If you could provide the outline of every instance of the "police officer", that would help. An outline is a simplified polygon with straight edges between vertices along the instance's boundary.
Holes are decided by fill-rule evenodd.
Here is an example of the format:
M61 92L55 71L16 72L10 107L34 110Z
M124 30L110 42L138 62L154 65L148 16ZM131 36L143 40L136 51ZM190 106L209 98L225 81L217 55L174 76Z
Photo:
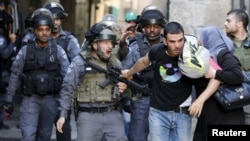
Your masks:
M233 9L228 12L227 15L225 23L224 23L227 35L231 38L234 43L234 55L237 56L240 61L242 70L248 73L250 73L250 64L249 66L250 58L250 34L247 28L249 23L249 17L247 13L242 9ZM244 105L245 119L245 123L246 125L250 125L250 104L245 106Z
M19 78L21 78L21 82L22 92L23 96L20 109L20 123L19 123L22 134L21 141L47 141L51 139L51 135L54 121L57 115L58 111L58 106L56 102L63 77L66 73L69 63L68 59L64 50L51 39L51 32L53 25L53 17L51 12L47 9L43 8L39 8L33 12L32 17L33 31L35 35L35 40L22 47L18 53L12 65L11 69L10 84L7 89L5 102L4 107L7 112L12 113L13 109L13 103L12 105L13 98L15 91L18 87Z
M21 41L21 47L28 44L28 41L34 39L35 37L35 36L32 31L32 18L31 20L32 13L29 13L26 17L24 21L25 25L25 32L23 34Z
M107 14L105 15L104 15L102 19L99 23L99 24L103 24L108 27L116 34L116 39L118 43L121 37L121 29L120 25L119 25L116 17L112 14ZM112 52L113 52L113 54L117 56L117 54L119 47L118 49L118 44L116 45L115 46Z
M140 33L136 31L138 17L136 13L132 12L128 12L125 14L125 18L124 21L121 26L121 34L120 39L119 46L122 46L122 48L126 48L129 43L129 40L135 37L137 33L138 34ZM130 122L130 118L131 116L129 112L126 112L122 107L122 114L125 126L125 129L126 137L128 137L129 126ZM123 58L126 57L126 53L120 51L118 56L120 60L123 60ZM125 49L124 49L124 51L128 51ZM124 100L123 102L125 102ZM123 55L124 53L124 56Z
M110 28L116 35L116 40L118 41L120 40L120 36L121 32L120 26L117 21L116 17L112 14L107 14L105 15L104 15L101 21L96 24L98 24L102 26ZM82 51L83 50L86 50L89 44L87 40L85 38L81 46ZM114 51L112 51L114 55L117 55L118 47L115 47L118 45L116 45L113 50Z
M53 15L54 19L54 26L52 30L52 38L56 40L57 44L59 44L65 51L68 57L69 61L71 61L75 56L79 54L80 50L80 47L77 39L73 36L71 32L66 31L62 29L62 23L63 21L68 15L65 11L62 5L56 2L47 2L49 3L45 3L43 7L48 9L49 10L50 10ZM58 141L71 141L71 133L70 116L71 112L70 111L66 122L64 125L64 130L63 134L60 133L56 131L56 137ZM55 122L57 121L56 119Z
M71 32L63 30L62 27L62 23L64 19L68 16L68 13L66 13L62 5L56 2L47 2L43 7L48 9L49 10L50 10L53 15L54 19L54 26L52 30L52 36L63 49L64 47L64 49L68 56L70 62L76 55L78 55L80 51L80 47L78 41L75 36Z
M135 38L130 39L129 43L127 48L127 54L122 54L126 57L122 60L122 65L125 69L129 69L135 64L137 60L146 55L152 46L158 43L163 43L163 36L161 35L163 27L166 21L164 16L157 6L149 5L142 10L138 25L141 26L143 33L135 36ZM133 94L133 100L134 98L133 106L131 114L131 120L129 129L128 140L131 141L147 141L149 132L148 116L149 110L149 106L150 96L147 94L141 93L134 91ZM144 70L140 72L141 79L137 79L133 80L145 85L152 86L152 82L153 71L151 67L149 67ZM120 46L119 51L124 50L124 46ZM121 54L123 53L118 53Z
M131 39L133 39L136 35L137 34L141 33L136 31L137 30L138 18L139 17L136 13L132 12L127 12L125 15L125 20L121 26L121 32L120 41L119 43L120 49L118 53L118 56L120 60L122 60L126 57L127 53L127 47ZM122 49L124 50L121 50Z
M122 34L123 33L127 33L128 36L134 36L136 34L136 30L138 18L137 14L133 12L127 12L125 15L125 19L123 24L125 24L121 27L125 27L121 29Z
M106 25L110 28L111 28L112 31L116 33L116 32L120 32L120 25L119 27L118 22L116 18L113 14L106 14L106 16L105 14L100 22L101 23L105 24Z
M0 20L0 105L2 105L4 101L5 97L4 96L6 92L6 87L7 89L10 73L10 69L13 59L15 53L16 47L15 42L16 44L16 35L14 34L9 34L10 30L11 27L9 25L13 23L13 19L9 13L5 10L3 8L0 12L1 17ZM8 126L4 124L4 111L2 107L0 109L0 129L6 129L10 128ZM4 2L2 1L0 1L0 6L4 8Z
M119 99L120 93L126 89L126 84L120 82L116 83L109 83L102 88L99 84L107 80L106 73L97 70L92 64L106 69L113 65L121 68L119 60L112 54L112 50L116 42L116 37L114 32L108 28L105 28L99 24L94 24L88 31L85 35L86 38L90 44L91 48L81 52L79 55L74 58L70 65L67 73L64 79L60 93L62 96L60 100L60 111L61 109L60 117L57 123L57 129L59 132L63 132L62 127L67 117L67 112L70 108L71 98L74 92L75 92L77 99L77 105L79 105L79 112L76 124L77 124L77 140L82 141L99 141L104 140L125 141L125 136L124 125L122 120L120 110L119 112L116 106Z

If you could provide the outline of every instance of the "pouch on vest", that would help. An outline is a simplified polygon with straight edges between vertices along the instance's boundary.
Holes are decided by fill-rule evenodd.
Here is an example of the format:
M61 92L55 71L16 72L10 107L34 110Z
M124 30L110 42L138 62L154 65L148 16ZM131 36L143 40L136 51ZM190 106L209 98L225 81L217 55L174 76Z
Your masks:
M32 88L33 90L32 85L32 79L30 75L28 75L22 74L21 77L21 84L22 82L21 88L22 94L26 96L31 96L32 94Z
M46 95L48 93L49 87L49 80L48 75L44 74L37 74L36 79L36 81L37 93L41 95Z
M84 76L84 79L82 79L80 85L79 84L76 92L77 98L77 100L79 103L84 102L82 103L94 102L92 103L98 102L102 103L109 102L113 102L117 100L116 98L119 97L119 90L115 87L117 87L115 84L111 83L109 84L105 87L100 87L100 84L107 79L106 75L104 72L100 72L96 70L90 66L87 65L86 68L86 72ZM91 62L103 68L107 69L107 65L106 63L99 60L92 60ZM82 52L82 56L85 58L88 58L88 54L84 54L87 52ZM115 63L113 64L116 64L114 58L111 58L112 61L110 61ZM86 61L90 61L89 59Z
M24 95L30 95L35 93L42 96L50 94L54 94L59 91L62 80L60 73L60 69L59 62L57 56L57 46L56 42L52 39L52 45L51 47L44 50L39 50L35 47L35 43L33 42L32 42L27 45L27 51L25 60L25 64L23 70L24 74L25 74L22 78L23 87Z

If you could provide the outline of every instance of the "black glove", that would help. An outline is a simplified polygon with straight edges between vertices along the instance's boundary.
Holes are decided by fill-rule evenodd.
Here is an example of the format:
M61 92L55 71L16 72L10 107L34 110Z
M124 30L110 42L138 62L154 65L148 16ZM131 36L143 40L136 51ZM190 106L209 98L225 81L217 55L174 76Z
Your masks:
M13 103L11 102L6 102L6 100L2 106L3 108L7 113L11 115L13 111Z
M125 112L132 113L133 105L133 100L132 99L128 97L125 97L121 99L122 107Z

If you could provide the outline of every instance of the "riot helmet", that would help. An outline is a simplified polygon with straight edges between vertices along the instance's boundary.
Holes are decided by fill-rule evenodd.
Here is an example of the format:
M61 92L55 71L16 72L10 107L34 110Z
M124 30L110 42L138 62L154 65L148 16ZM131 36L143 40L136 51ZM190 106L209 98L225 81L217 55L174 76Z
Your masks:
M43 7L48 9L49 10L50 10L53 15L54 18L65 19L68 15L68 13L66 13L62 5L56 2L49 2L45 4L44 5Z
M54 24L54 20L52 14L48 9L44 8L38 8L38 9L34 11L31 17L32 20L32 24L33 28L36 28L37 26L46 25L50 26L52 28Z
M2 34L7 37L8 37L9 33L10 30L12 26L13 20L12 16L5 10L0 10L0 34Z
M9 26L8 28L9 25L7 25L13 23L13 18L10 13L6 10L6 7L8 3L8 0L0 0L0 27L4 29L4 30L8 30Z
M13 19L11 15L5 10L0 10L0 27L6 28L4 27L8 25L7 24L13 23Z
M139 23L141 27L143 27L150 24L157 24L162 26L163 27L166 22L165 18L163 14L159 9L158 7L151 5L150 5L146 7L142 10Z
M107 26L115 32L119 32L120 31L120 27L115 16L111 14L107 14L107 16L106 14L100 22L100 24L103 24Z
M29 32L31 30L32 26L32 17L31 19L32 13L29 13L26 17L24 21L25 25L25 30L26 28Z
M104 16L101 21L103 22L107 22L105 23L109 26L113 24L117 24L117 20L115 16L111 14L108 14Z
M108 40L112 42L114 44L112 44L113 46L111 47L114 47L116 43L116 35L112 30L108 28L103 28L105 29L101 30L102 31L98 33L95 37L94 43L97 43L97 49L95 51L97 55L100 59L101 60L107 62L108 62L111 56L106 56L104 52L103 52L99 43L99 41L106 40ZM108 50L110 54L113 51L109 49L110 50Z
M108 14L104 16L102 20L97 24L101 25L105 25L103 26L107 27L113 31L116 35L116 39L119 40L120 36L121 30L116 18L113 14Z
M137 14L133 12L127 12L125 15L125 20L126 22L133 21L137 21Z
M96 35L95 41L104 40L111 40L115 45L116 43L116 35L111 29L107 28L103 29L98 35Z

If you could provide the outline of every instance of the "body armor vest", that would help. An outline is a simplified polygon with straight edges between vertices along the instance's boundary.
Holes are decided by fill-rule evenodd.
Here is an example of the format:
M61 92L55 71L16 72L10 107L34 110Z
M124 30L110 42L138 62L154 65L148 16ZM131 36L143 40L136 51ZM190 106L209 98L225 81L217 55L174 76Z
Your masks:
M148 85L151 86L152 84L152 79L153 73L152 66L154 63L151 64L151 65L140 72L140 76L142 77L138 78L134 77L133 80L138 83L144 85L150 84ZM137 34L132 40L131 38L130 44L135 41L136 41L138 45L138 49L140 56L140 57L144 57L149 51L151 46L149 46L146 42L145 44L144 39L145 35L143 34Z
M30 95L33 93L35 93L39 95L45 95L58 93L60 89L62 81L62 78L60 74L60 64L57 57L57 46L55 42L53 40L51 48L49 47L42 49L38 48L35 46L35 42L32 42L28 43L25 61L22 78L23 88L23 94L26 95Z
M67 35L60 36L60 37L56 39L57 44L61 46L63 48L67 55L67 56L69 60L68 52L67 48L70 40L70 37L71 33L65 31L65 32Z
M137 42L139 51L141 57L145 56L149 51L150 50L150 46L148 44L144 43L144 39L143 41L145 35L141 34L137 34L133 39L132 37L129 41L129 44L133 43L135 40Z
M100 72L94 69L89 65L86 62L86 69L85 74L78 87L76 92L77 100L80 103L98 103L115 102L119 96L119 92L118 88L115 83L111 83L106 86L107 87L101 88L99 85L106 80L107 80L106 74L102 72ZM105 68L103 69L108 69L108 64L111 63L116 66L117 66L117 60L113 57L111 57L111 59L109 63L104 62L100 60L95 60L88 56L86 52L80 52L84 59L88 62L89 61L95 64L100 67Z

